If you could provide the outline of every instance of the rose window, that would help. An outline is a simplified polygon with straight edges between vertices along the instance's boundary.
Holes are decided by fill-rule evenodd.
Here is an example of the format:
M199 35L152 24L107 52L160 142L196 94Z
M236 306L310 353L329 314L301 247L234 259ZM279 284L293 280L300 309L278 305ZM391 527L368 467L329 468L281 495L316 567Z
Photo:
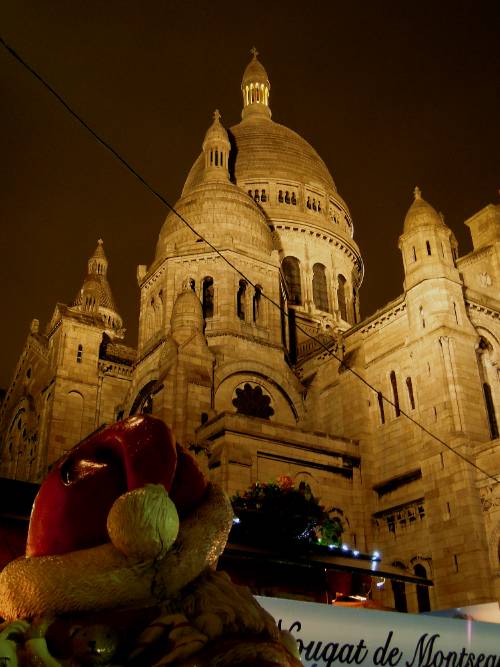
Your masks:
M270 406L271 400L270 396L265 394L259 385L253 386L249 383L245 383L243 388L240 387L236 388L236 396L232 402L236 409L237 413L261 418L268 419L274 414L274 409Z

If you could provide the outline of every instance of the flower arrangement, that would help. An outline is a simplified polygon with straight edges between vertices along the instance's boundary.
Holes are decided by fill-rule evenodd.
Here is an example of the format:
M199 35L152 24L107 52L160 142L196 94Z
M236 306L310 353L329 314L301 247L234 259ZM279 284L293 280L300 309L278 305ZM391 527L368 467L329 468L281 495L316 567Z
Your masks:
M237 493L231 500L235 516L235 522L230 536L233 541L261 546L284 547L295 549L314 547L316 545L340 546L340 538L343 529L339 520L330 518L328 513L313 495L309 485L302 481L296 487L291 477L283 475L275 481L264 483L255 482L243 494Z

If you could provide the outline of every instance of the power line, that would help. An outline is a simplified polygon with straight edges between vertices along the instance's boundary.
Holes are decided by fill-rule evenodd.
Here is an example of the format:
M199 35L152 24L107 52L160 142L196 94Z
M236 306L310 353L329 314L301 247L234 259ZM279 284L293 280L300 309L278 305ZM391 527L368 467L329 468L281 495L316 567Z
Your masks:
M168 200L150 185L132 165L128 162L105 140L92 129L72 108L57 91L12 48L6 42L0 35L0 42L5 49L46 88L83 127L144 185L146 189L158 199L197 237L202 241L251 286L255 289L256 285L216 247L204 237L170 204ZM400 414L437 442L491 480L496 484L500 481L447 443L413 418L378 390L356 371L346 364L342 358L338 356L321 340L296 323L296 328L307 337L314 341L332 357L339 362L340 366L351 373L367 387L395 409L399 409ZM289 312L262 291L261 295L282 313L285 317L289 319Z

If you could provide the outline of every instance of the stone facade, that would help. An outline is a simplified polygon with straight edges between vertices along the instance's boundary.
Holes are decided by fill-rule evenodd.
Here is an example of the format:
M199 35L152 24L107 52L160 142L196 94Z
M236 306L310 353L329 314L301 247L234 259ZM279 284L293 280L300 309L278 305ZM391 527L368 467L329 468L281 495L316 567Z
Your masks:
M500 206L489 205L466 222L472 233L474 251L460 258L453 233L416 188L399 241L405 273L403 295L360 322L358 293L363 277L362 257L354 240L352 217L321 157L298 134L270 120L270 82L255 54L244 74L242 122L226 131L217 111L179 199L161 229L152 266L138 266L137 277L141 293L138 344L135 350L123 344L122 322L113 302L102 241L90 259L82 288L71 306L58 304L43 334L35 319L0 411L1 476L25 480L40 481L53 461L101 425L140 411L153 412L173 427L178 440L195 450L211 476L231 494L257 481L268 481L284 474L307 482L344 527L343 540L356 550L382 552L384 561L432 579L431 607L441 608L500 599L500 487L493 478L500 477L500 375L498 363L500 351ZM374 594L387 604L401 603L401 591L388 586ZM421 604L416 586L406 585L407 609L416 612Z

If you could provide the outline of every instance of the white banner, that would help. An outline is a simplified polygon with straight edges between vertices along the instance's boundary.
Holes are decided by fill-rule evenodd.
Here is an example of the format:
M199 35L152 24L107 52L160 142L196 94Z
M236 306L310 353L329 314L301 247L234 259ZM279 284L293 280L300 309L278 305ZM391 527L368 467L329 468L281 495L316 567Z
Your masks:
M308 667L322 667L334 665L361 665L365 667L500 667L500 625L422 615L338 607L314 603L264 597L257 597L260 604L272 614L282 629L290 630L298 641L303 664Z

